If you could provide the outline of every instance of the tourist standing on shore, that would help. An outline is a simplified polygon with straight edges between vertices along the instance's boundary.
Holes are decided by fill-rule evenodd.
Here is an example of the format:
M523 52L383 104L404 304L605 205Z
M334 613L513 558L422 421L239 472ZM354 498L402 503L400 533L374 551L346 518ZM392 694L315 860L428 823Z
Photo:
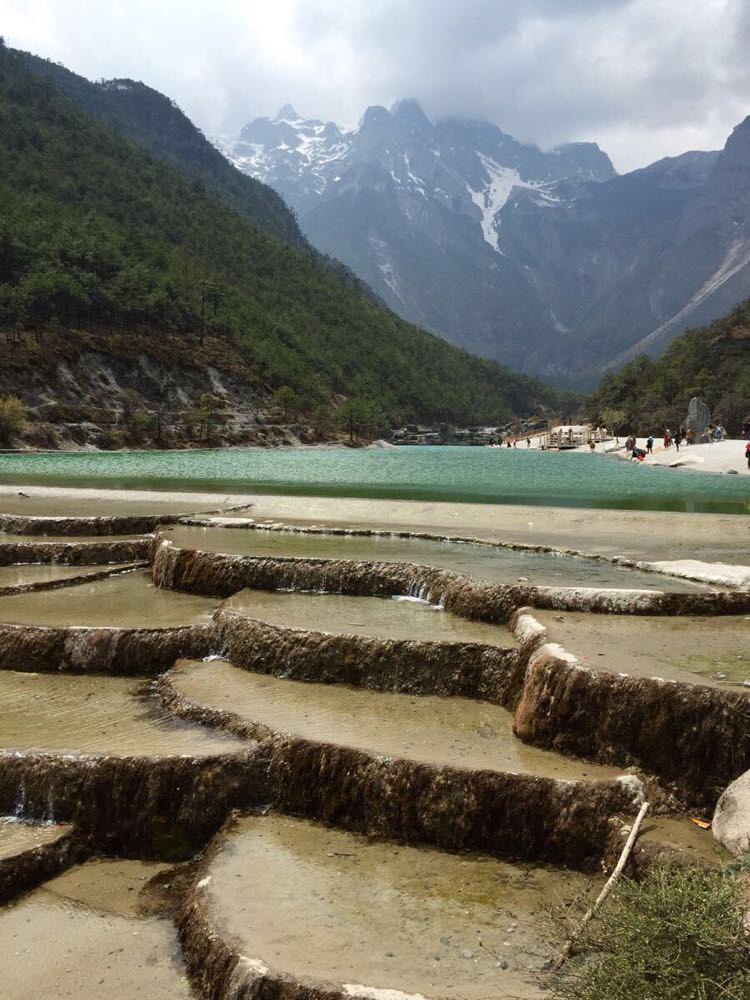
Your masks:
M654 440L653 435L649 435L646 442L646 449L648 454L653 454L653 450Z
M675 450L679 452L680 448L680 444L682 440L682 433L680 428L675 433L674 438Z
M669 449L672 442L672 438L670 429L666 427L665 431L663 444L665 449Z
M636 434L631 434L626 443L626 451L630 453L630 457L631 461L635 461L641 458L645 458L646 452L638 447Z
M747 461L748 468L750 471L750 440L749 440L746 446L745 453Z

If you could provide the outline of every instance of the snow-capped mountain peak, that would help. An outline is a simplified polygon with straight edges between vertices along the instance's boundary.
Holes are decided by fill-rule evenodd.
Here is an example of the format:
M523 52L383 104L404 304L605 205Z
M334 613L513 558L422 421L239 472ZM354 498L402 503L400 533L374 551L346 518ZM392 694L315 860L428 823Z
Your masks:
M300 225L314 247L343 261L399 314L473 351L523 369L574 383L639 349L655 353L687 325L719 315L750 292L750 118L736 128L723 151L685 153L618 177L605 153L593 142L566 143L548 151L520 142L490 122L460 117L432 120L411 97L387 107L369 106L353 128L302 116L288 104L273 118L255 118L234 138L217 140L217 145L241 169L275 188L297 212Z
M299 115L290 103L286 103L278 112L274 119L277 122L281 121L292 122L296 122L301 120Z
M406 98L388 107L376 104L365 109L357 125L345 128L330 121L303 117L288 103L274 116L250 120L237 137L216 139L216 144L238 168L275 188L296 211L302 229L316 248L342 260L398 313L478 352L517 364L549 334L559 340L561 326L574 327L573 308L567 302L539 303L540 276L534 259L519 239L518 217L562 216L574 194L616 176L609 158L593 143L571 143L547 152L520 142L490 122L454 117L432 120L416 99Z
M572 176L582 180L601 179L614 173L608 159L595 147L595 155L587 144L574 144L548 153L521 144L488 123L447 118L434 124L414 98L397 101L389 110L381 105L367 108L356 128L347 130L331 122L301 118L291 104L284 105L273 119L260 117L247 124L236 139L218 138L216 144L238 168L277 189L304 219L305 214L342 191L351 192L371 185L400 199L405 220L411 220L425 209L409 203L410 198L434 202L434 208L473 220L476 239L499 253L499 216L515 186L535 190L544 197L550 182Z

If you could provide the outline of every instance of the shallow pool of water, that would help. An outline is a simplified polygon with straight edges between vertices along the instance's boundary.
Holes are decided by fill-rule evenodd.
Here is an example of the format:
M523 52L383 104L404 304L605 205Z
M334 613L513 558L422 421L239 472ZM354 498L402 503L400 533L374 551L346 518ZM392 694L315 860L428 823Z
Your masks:
M88 566L84 567L41 564L0 566L0 587L13 587L30 584L38 584L55 582L77 577L83 577L104 571L108 568L104 566Z
M180 664L173 672L174 684L191 702L236 713L248 721L265 724L273 730L316 741L334 743L375 753L453 767L520 772L571 780L606 780L622 774L621 770L577 761L522 743L512 733L512 714L499 706L467 699L403 695L344 686L307 683L251 673L223 661L195 661Z
M211 881L206 890L211 920L248 958L260 960L274 970L329 983L367 996L368 989L391 989L429 997L540 997L537 975L563 944L550 916L565 901L594 897L599 881L568 871L375 842L307 822L273 816L242 818L210 865ZM479 937L506 965L478 946Z
M190 755L201 756L226 753L246 748L246 744L195 724L181 722L166 713L155 698L138 695L142 683L129 678L36 674L0 670L0 750L14 750L95 755L144 756Z
M90 861L44 883L16 903L0 909L0 939L4 942L3 957L2 994L4 1000L127 1000L189 1000L193 997L180 951L176 930L168 919L148 912L149 881L164 874L166 865L136 861Z
M510 647L518 645L508 628L477 622L471 622L423 601L397 598L357 597L311 593L295 593L252 590L242 590L225 601L224 607L245 616L275 625L328 633L370 636L398 640L470 642Z
M750 484L745 478L640 466L597 455L485 448L431 446L388 449L231 449L200 451L26 454L0 456L0 482L8 483L246 493L251 492L332 496L371 497L563 506L743 513L750 511Z
M660 574L632 570L600 560L578 558L547 553L534 553L481 544L433 541L382 536L375 537L301 533L239 528L205 528L189 526L175 526L163 530L164 536L182 547L267 557L321 558L414 563L445 568L491 583L511 583L526 581L539 585L663 590L681 592L695 591L697 584Z
M97 627L152 628L207 622L220 602L208 598L161 589L154 586L148 573L143 571L134 571L102 580L54 590L0 597L0 623L46 626L84 626Z
M682 853L690 863L703 863L711 865L727 864L732 858L726 850L722 848L714 838L710 829L702 829L687 816L659 816L654 818L647 818L639 836L639 843L653 843Z
M750 681L750 616L727 616L715 617L685 616L652 618L627 615L595 615L576 612L534 611L534 616L546 626L551 641L559 642L591 668L714 686L742 686L744 681ZM750 695L750 688L742 687Z
M67 825L25 823L9 817L0 817L0 861L24 852L51 843L71 831L72 827Z

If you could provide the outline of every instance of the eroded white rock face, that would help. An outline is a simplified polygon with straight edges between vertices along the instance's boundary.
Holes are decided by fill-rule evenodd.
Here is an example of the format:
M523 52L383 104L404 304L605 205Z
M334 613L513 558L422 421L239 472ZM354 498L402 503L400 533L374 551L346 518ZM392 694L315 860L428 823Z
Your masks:
M712 823L712 830L715 839L732 854L738 855L750 850L750 771L747 771L728 786L722 794L717 804Z

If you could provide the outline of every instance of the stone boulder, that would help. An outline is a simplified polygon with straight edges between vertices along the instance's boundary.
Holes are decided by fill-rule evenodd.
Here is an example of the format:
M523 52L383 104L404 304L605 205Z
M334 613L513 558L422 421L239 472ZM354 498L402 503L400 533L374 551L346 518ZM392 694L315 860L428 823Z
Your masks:
M737 855L750 850L750 769L736 779L724 790L716 806L712 824L712 831L715 839L732 854Z
M706 431L711 421L711 415L709 407L701 397L693 397L689 403L688 412L686 422L686 429L694 431L696 442L700 440L700 436Z

